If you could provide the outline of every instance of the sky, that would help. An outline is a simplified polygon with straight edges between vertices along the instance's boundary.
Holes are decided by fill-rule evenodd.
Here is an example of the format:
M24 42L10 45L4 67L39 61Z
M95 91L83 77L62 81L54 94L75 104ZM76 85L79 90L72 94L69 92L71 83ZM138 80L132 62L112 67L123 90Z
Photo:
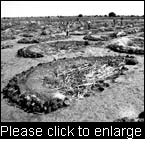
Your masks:
M1 1L1 17L23 17L28 16L26 17L35 16L75 16L80 14L87 15L108 15L109 12L114 12L118 15L144 15L144 1Z

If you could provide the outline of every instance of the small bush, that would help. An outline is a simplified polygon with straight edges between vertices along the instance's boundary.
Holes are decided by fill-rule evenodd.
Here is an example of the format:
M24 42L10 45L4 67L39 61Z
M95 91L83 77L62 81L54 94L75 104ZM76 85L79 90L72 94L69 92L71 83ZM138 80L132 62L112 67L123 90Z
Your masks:
M110 17L116 17L116 14L113 12L111 12L107 15Z

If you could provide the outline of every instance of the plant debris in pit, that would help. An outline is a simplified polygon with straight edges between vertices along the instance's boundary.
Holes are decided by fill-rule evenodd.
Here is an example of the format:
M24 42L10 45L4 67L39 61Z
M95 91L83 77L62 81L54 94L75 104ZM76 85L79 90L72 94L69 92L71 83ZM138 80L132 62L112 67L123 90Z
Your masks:
M106 80L111 80L117 78L119 75L124 73L127 69L125 66L127 57L121 56L106 56L104 57L90 57L86 58L80 57L69 59L60 59L56 61L53 61L49 63L41 63L34 67L32 67L28 70L14 76L3 90L4 98L7 98L11 103L16 105L20 108L27 112L36 113L49 113L56 110L70 105L72 100L74 99L76 100L80 98L89 97L93 91L102 92L105 88L109 87L110 83L107 83ZM130 58L133 59L133 57Z

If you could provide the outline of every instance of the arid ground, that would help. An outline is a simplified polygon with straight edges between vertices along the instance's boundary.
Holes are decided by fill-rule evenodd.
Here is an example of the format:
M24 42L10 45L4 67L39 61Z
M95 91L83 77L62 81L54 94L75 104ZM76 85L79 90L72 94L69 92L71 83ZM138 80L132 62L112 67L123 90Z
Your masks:
M140 113L144 110L144 21L143 17L124 17L121 21L120 17L113 18L105 17L83 17L79 18L75 17L58 17L48 18L6 18L1 19L1 121L4 122L93 122L111 122L124 117L133 118L137 118ZM124 66L127 70L122 74L117 75L117 77L106 80L108 87L104 87L104 90L94 91L88 97L78 93L73 100L73 95L68 97L72 100L69 100L69 105L47 113L36 113L28 112L21 108L14 102L10 102L9 98L14 96L13 93L8 96L4 95L3 89L7 87L11 79L19 75L17 82L17 86L22 90L21 93L26 92L27 88L23 88L28 86L29 92L36 92L44 95L53 95L44 86L41 86L41 82L39 77L50 75L51 74L46 71L55 69L59 71L64 72L68 68L60 69L65 65L72 65L76 60L81 59L81 61L76 63L84 63L83 58L87 58L87 62L91 57L100 59L97 59L99 67L104 66L99 63L102 61L103 57L115 57L109 60L109 65L114 64L117 56L127 57L131 57L131 62L125 62ZM31 69L32 66L35 71L25 78L25 82L21 84L21 77L25 75L27 70ZM67 21L70 23L69 36L66 36ZM50 67L44 67L44 65L51 63L54 64ZM87 20L91 21L90 28L88 26ZM75 62L75 67L78 67Z

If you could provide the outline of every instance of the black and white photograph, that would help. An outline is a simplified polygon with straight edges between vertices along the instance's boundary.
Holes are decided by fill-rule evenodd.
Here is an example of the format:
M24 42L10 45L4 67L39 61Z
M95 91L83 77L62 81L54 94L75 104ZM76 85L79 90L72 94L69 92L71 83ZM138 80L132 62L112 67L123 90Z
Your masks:
M95 122L134 123L145 124L145 30L145 22L144 1L52 1L1 1L1 122L87 122L85 123ZM9 129L5 129L5 132Z

